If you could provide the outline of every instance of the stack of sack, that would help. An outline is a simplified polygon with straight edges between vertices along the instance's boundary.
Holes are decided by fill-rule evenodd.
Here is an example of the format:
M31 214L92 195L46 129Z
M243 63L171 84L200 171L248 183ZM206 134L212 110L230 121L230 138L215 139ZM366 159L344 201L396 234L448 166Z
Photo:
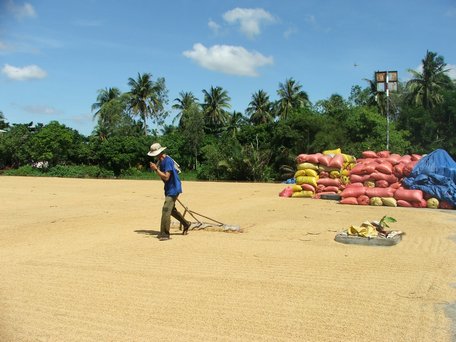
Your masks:
M296 183L292 188L293 190L291 197L309 197L318 198L323 194L337 194L341 192L349 182L349 172L350 168L354 167L356 160L353 156L343 154L339 148L334 150L327 150L322 153L308 154L301 154L296 157L297 170L294 176Z
M402 179L410 174L417 162L421 159L421 155L415 154L402 156L397 154L392 154L388 151L375 152L373 151L363 151L363 158L358 160L356 166L350 170L350 182L341 194L342 199L339 203L346 204L383 206L420 207L428 207L428 203L424 198L424 193L420 190L411 190L405 189L402 185Z

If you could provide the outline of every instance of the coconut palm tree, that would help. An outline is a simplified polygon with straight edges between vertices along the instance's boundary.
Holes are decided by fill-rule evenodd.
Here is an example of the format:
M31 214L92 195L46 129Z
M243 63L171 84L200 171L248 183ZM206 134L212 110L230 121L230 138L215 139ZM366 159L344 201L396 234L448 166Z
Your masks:
M413 78L407 82L407 94L406 99L409 103L423 106L424 108L428 110L443 102L442 89L447 82L447 77L445 74L449 69L445 69L446 65L442 56L438 56L435 52L426 51L426 55L422 61L422 73L412 69L408 69L408 72L412 74Z
M172 105L172 109L178 110L178 114L176 116L173 120L173 125L178 119L179 121L179 127L183 127L186 116L188 112L198 100L193 94L192 92L180 92L179 94L179 98L173 99L176 103Z
M226 128L227 131L230 132L233 137L236 137L242 125L246 124L246 120L245 118L242 114L241 112L233 111L233 113L229 115Z
M230 104L231 99L228 95L227 91L220 87L214 87L212 85L209 91L203 90L204 97L204 101L202 105L203 111L206 121L208 127L215 129L225 125L228 119L228 115L226 109L232 108Z
M273 104L269 101L269 96L264 90L260 90L252 95L252 99L247 109L246 108L246 112L250 117L250 121L254 124L259 124L268 123L273 121L273 113L272 115L273 108Z
M301 90L302 86L297 82L291 78L285 80L285 83L279 83L279 88L277 92L279 99L277 104L278 108L277 107L279 117L283 119L287 118L290 111L300 108L302 108L310 104L307 92Z
M91 108L92 112L95 111L94 115L94 119L99 116L100 112L100 108L101 109L103 105L116 98L120 97L121 93L119 89L115 87L111 87L113 88L107 88L98 90L97 102L93 103Z
M152 81L152 75L148 73L142 74L138 73L137 79L129 78L127 83L130 87L130 106L133 112L134 113L139 115L142 121L145 135L147 135L147 118L152 116L156 108L162 105L159 100L158 96L157 96L160 91L160 85Z

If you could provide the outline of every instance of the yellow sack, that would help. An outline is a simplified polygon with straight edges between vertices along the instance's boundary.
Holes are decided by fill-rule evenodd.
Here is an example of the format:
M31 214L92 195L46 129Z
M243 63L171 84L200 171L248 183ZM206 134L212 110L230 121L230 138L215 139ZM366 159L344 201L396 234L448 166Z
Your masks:
M314 186L316 189L317 185L317 181L316 177L306 176L301 176L296 178L296 184L310 184Z
M340 178L340 172L338 171L331 171L330 174L330 178L334 179L339 178Z
M376 237L378 236L378 232L375 228L370 222L366 221L361 224L361 226L350 226L347 231L348 235L351 235L365 237Z
M439 203L438 199L434 198L429 198L427 201L427 208L436 209L439 207Z
M302 169L302 170L295 171L297 172L295 173L294 178L296 178L300 176L305 176L306 174L306 170Z
M304 172L305 170L305 175L308 176L314 177L318 177L318 174L316 170L310 169L305 169Z
M395 198L391 197L381 197L382 202L384 206L395 207L397 207L397 203Z
M309 198L313 197L314 193L315 192L309 191L303 191L305 190L298 192L294 192L291 197L300 198Z
M353 163L357 160L356 159L354 156L345 154L342 153L342 155L344 159L345 162L349 163Z
M302 191L302 187L301 186L297 184L293 184L292 186L291 184L291 187L293 191L293 192L297 192Z
M341 154L341 149L339 148L336 149L323 151L322 155L332 155Z
M374 197L370 198L370 205L375 206L382 206L383 204L382 199L379 197Z
M312 163L304 162L306 163L302 163L297 166L297 169L300 170L309 169L318 170L318 165Z
M342 175L345 176L349 176L350 175L350 171L347 169L343 169L341 172Z

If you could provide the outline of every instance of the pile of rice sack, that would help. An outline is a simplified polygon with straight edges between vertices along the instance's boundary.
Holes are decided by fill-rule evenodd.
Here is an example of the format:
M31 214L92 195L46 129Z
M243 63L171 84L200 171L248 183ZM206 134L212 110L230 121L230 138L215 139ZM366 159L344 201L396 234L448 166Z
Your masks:
M402 179L408 176L422 156L417 154L407 155L392 154L388 151L375 152L371 151L364 151L360 160L352 156L344 154L339 149L313 154L301 154L296 158L297 168L295 175L296 184L288 187L281 192L279 196L288 197L302 197L319 198L324 194L339 194L341 198L340 203L344 204L401 207L433 208L451 209L451 205L429 196L422 191L405 189L402 184Z
M327 150L322 153L308 154L301 154L296 157L297 170L294 176L296 184L288 187L283 192L282 196L287 197L305 197L318 198L323 194L337 194L344 189L346 184L350 183L349 176L349 169L355 166L356 159L352 156L343 154L339 148L334 150Z

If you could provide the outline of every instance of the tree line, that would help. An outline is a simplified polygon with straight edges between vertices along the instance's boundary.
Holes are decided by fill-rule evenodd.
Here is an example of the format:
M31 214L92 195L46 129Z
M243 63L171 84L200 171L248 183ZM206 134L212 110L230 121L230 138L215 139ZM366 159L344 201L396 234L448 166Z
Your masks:
M266 181L278 180L289 175L280 171L294 166L296 156L301 153L313 153L339 147L346 153L358 156L365 150L384 150L388 127L390 151L397 153L428 153L437 148L444 148L451 156L456 156L456 82L449 77L444 57L428 50L422 61L422 71L409 70L412 77L408 82L399 82L397 90L387 98L385 93L378 92L375 79L366 79L365 87L354 85L348 99L336 94L312 104L300 83L291 77L278 85L277 100L272 100L269 94L261 89L252 94L250 102L244 113L231 110L229 92L218 86L212 86L207 90L202 90L202 102L191 92L182 91L170 106L178 113L170 125L164 122L170 114L168 94L164 77L153 80L151 73L144 73L128 79L129 92L122 93L117 87L100 89L91 107L96 125L92 134L86 137L56 121L45 124L9 124L4 114L0 113L0 167L17 169L44 160L49 168L64 166L91 166L95 176L134 174L145 171L148 164L147 149L152 142L160 141L185 170L193 170L199 179L211 180Z

